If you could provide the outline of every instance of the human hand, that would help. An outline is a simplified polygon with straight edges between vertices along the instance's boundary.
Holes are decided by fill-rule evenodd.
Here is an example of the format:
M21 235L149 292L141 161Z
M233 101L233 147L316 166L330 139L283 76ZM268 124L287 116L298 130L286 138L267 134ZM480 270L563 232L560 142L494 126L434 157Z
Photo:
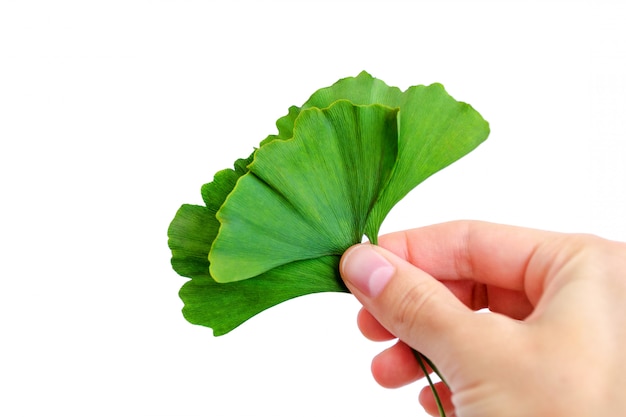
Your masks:
M348 249L342 258L340 269L347 286L364 306L358 316L358 324L365 337L379 341L399 338L399 342L374 358L371 371L378 382L385 387L398 387L424 377L410 348L420 351L436 365L449 385L436 384L448 417L533 416L569 416L626 415L626 244L586 235L569 235L480 222L461 221L442 224L381 236L378 246L363 244ZM427 388L420 395L420 403L431 415L438 415L434 400ZM474 313L487 307L491 313Z

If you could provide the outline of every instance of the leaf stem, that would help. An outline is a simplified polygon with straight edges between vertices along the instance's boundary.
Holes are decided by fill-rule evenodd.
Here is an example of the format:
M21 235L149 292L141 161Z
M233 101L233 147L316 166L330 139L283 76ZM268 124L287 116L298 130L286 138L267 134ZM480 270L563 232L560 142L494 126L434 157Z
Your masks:
M448 386L448 385L441 373L433 363L430 359L423 355L420 355L424 361L435 373L446 386Z
M431 361L426 357L417 351L413 349L413 352L420 367L424 373L434 397L437 405L440 417L446 417L441 400L436 390L433 382L429 374L426 364L436 373L443 382L447 385L441 374Z

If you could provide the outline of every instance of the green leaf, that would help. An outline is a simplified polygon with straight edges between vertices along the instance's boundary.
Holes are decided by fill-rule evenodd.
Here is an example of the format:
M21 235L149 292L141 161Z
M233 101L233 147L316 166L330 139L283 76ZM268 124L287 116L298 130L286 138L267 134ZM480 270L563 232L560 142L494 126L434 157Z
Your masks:
M276 268L252 279L228 283L218 283L213 280L193 279L184 284L179 294L184 301L183 315L190 323L206 326L212 328L215 336L226 334L253 316L270 307L296 297L308 294L323 292L348 292L337 273L340 256L327 256L321 258L296 262Z
M441 84L433 84L429 86L413 86L403 94L400 106L400 123L398 160L390 179L375 206L368 222L366 234L371 239L375 239L385 217L396 203L420 183L433 174L449 165L471 151L486 139L489 134L489 124L469 104L458 102L448 95Z
M180 207L168 229L168 244L172 254L171 264L173 268L179 275L199 280L212 280L209 271L209 265L207 256L213 240L219 229L219 222L207 207L185 204Z
M323 110L313 108L303 111L297 119L293 140L269 142L257 151L248 173L241 178L216 215L222 226L209 254L212 277L219 282L231 282L253 277L278 266L299 260L316 258L328 255L341 255L349 246L361 241L368 215L392 170L397 154L397 110L378 105L358 106L342 100Z
M490 132L488 123L468 104L454 100L445 90L442 85L436 83L429 86L413 86L403 93L399 88L389 86L380 80L363 71L356 77L345 78L328 87L316 91L301 108L291 107L288 114L276 122L279 129L279 138L287 138L291 133L294 123L300 112L308 108L326 108L337 100L346 99L357 105L379 104L400 109L399 116L400 133L399 140L398 162L389 184L384 191L371 216L365 233L371 241L376 241L378 232L385 217L394 205L399 201L411 190L431 175L449 165L474 149L487 138Z
M253 154L247 159L241 159L236 161L234 170L228 169L218 172L215 176L213 182L206 184L202 187L201 193L206 206L200 206L185 204L178 210L168 229L168 245L172 253L171 263L174 270L181 276L198 279L211 279L209 271L208 254L220 227L215 215L228 195L232 190L240 176L247 172L247 166L252 159Z
M373 77L363 70L357 77L350 77L342 79L331 86L317 90L300 108L293 106L289 109L289 114L277 120L277 126L279 129L279 138L286 139L292 137L293 124L301 111L310 108L324 108L328 107L337 100L347 100L356 105L362 105L379 104L394 108L400 107L402 99L402 91L396 87L390 87L382 81Z
M179 275L194 278L184 284L179 293L184 302L183 315L190 323L211 327L216 336L225 334L253 316L270 307L285 301L302 295L319 292L348 292L337 273L339 256L330 256L284 265L254 279L224 284L218 283L211 278L209 271L209 262L207 256L211 246L212 238L219 224L207 206L183 205L178 211L168 230L169 243L172 253L172 266ZM226 170L221 174L236 171Z

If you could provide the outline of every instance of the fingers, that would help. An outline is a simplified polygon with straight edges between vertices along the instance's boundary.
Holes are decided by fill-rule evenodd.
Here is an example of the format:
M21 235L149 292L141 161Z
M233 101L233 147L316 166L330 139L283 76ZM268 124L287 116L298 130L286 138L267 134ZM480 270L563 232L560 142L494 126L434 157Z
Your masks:
M425 376L423 372L415 358L414 350L401 341L397 341L397 343L383 351L374 358L372 362L371 370L375 380L382 386L389 388L397 388L411 383ZM359 328L366 337L374 341L387 341L396 338L388 331L365 309L360 309L357 319Z
M388 235L380 239L380 246L365 244L353 246L344 253L340 266L341 275L350 290L366 309L359 314L359 328L372 340L387 340L396 335L401 341L380 354L372 361L372 372L378 383L389 388L401 386L424 376L414 358L410 347L422 353L436 364L455 395L454 399L459 411L492 409L501 414L503 406L493 399L510 399L493 393L516 393L521 405L530 397L540 398L534 407L541 410L565 410L563 415L579 409L570 400L556 403L549 393L556 392L568 381L575 381L585 363L602 364L585 369L585 375L600 388L601 398L619 399L624 375L619 366L624 336L623 302L626 289L624 278L626 246L582 235L566 235L477 222L456 222ZM437 389L447 415L453 415L454 410L449 389L440 384ZM437 415L437 406L427 387L420 395L420 401L430 415ZM473 310L484 306L507 314L476 314ZM535 363L550 363L557 372L543 372ZM594 393L591 404L598 401Z
M455 409L451 399L452 395L448 387L442 382L435 383L435 388L439 397L447 417L453 417ZM436 417L440 415L436 401L430 388L427 386L422 389L419 396L420 403L426 412L430 415Z
M540 274L528 274L528 264L540 247L563 236L556 233L475 221L457 221L389 234L379 238L379 245L383 247L440 280L458 281L469 280L476 283L520 293L515 296L519 299L527 298L532 306L536 303L542 293L544 276ZM475 289L475 285L467 287L460 297L470 308L474 308L471 291Z
M490 311L503 314L513 319L522 320L528 317L533 312L534 308L533 304L528 299L523 291L515 291L501 288L494 286L489 286L487 289L487 301L485 307L488 307Z
M391 340L397 338L392 334L379 323L377 319L370 314L367 310L361 309L358 314L357 319L357 323L359 328L365 337L373 341L386 341Z
M425 376L416 360L412 349L403 342L400 341L377 355L373 360L371 366L371 371L374 378L381 386L388 388L398 388L413 382Z
M455 350L461 349L466 335L462 332L474 327L476 319L471 310L466 307L442 284L424 272L385 249L368 244L352 246L343 256L340 268L342 276L348 287L364 306L378 321L389 332L434 360L444 352L448 355L453 355ZM370 326L375 337L387 336L380 329ZM366 315L363 320L369 320Z
M347 286L373 317L363 314L361 326L367 336L375 340L388 338L393 335L434 361L451 383L460 363L485 370L510 343L512 336L520 331L517 320L511 320L499 315L474 314L472 310L486 306L516 319L523 319L530 313L542 294L545 281L552 272L559 269L558 257L565 259L572 253L562 250L565 235L479 222L455 222L397 233L381 237L379 246L367 244L355 245L344 253L340 266L340 272Z

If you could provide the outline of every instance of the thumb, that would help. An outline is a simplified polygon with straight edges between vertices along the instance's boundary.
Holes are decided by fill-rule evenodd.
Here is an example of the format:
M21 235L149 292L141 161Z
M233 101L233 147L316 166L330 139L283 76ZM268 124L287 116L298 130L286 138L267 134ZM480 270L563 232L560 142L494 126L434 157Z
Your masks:
M341 259L340 272L343 279L350 290L370 313L389 331L408 345L424 354L432 360L441 364L450 360L460 353L470 337L474 341L481 326L476 315L464 305L441 283L428 274L389 251L383 248L369 244L359 244L348 249Z

